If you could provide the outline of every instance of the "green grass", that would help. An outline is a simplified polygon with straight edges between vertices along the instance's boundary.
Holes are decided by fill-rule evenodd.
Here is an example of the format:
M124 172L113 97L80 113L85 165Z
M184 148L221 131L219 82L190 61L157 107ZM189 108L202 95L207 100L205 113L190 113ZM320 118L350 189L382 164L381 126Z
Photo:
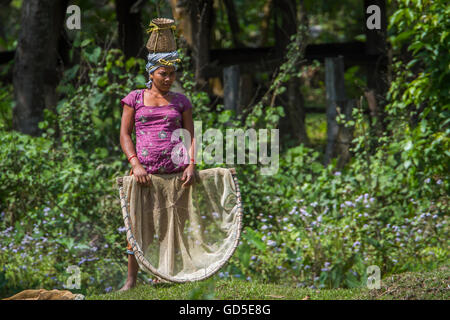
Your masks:
M410 272L396 275L382 280L381 288L376 290L370 290L366 288L346 289L319 289L297 288L267 283L242 281L237 279L227 280L209 280L201 282L178 284L165 283L150 285L141 284L126 292L114 292L86 297L89 300L180 300L191 299L246 300L275 300L279 299L298 300L306 299L311 300L346 300L425 299L449 299L449 283L450 275L447 267L443 267L437 270L429 272Z
M430 272L408 272L391 276L383 280L381 288L379 290L369 291L369 299L384 299L407 300L448 300L450 297L449 293L450 289L450 274L448 266L443 266L438 269Z

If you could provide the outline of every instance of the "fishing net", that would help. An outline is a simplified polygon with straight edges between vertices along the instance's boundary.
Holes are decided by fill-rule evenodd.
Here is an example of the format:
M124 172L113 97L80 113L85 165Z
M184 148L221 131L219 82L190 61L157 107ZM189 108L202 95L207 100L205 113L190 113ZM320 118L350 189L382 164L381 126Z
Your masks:
M150 185L140 185L133 175L117 178L123 217L128 239L140 268L162 279L173 282L186 282L206 279L218 271L232 255L238 245L242 223L242 208L239 188L234 168L214 168L195 171L193 184L188 187L182 187L182 172L169 174L150 174L151 181Z

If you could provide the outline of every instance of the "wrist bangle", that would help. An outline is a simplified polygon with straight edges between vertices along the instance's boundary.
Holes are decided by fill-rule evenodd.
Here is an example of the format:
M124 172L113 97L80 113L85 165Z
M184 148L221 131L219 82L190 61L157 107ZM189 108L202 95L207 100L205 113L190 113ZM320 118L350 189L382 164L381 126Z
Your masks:
M128 158L129 163L130 161L133 157L137 157L137 155L135 154L131 156Z

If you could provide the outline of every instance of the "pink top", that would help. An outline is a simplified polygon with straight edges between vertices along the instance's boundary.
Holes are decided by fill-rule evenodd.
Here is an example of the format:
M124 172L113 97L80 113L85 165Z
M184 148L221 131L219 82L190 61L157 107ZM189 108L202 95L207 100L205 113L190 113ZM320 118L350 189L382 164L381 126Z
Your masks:
M184 94L171 92L170 104L162 106L148 106L144 105L143 96L143 89L137 89L129 93L126 97L121 100L122 107L125 104L135 109L136 150L138 159L148 173L170 173L181 172L188 166L187 151L180 137L172 142L171 139L173 131L182 127L182 113L193 107L188 99ZM174 159L184 159L178 164L172 160L172 150ZM174 149L175 145L180 146Z

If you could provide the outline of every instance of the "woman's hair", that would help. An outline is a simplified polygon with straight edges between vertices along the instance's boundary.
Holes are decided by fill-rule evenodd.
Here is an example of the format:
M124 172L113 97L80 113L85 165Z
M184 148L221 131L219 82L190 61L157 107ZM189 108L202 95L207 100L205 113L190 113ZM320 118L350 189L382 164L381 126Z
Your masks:
M180 61L177 50L172 52L156 53L149 53L147 59L148 61L146 65L146 70L150 76L157 68L165 66L173 66L177 71L178 66L177 62L181 62ZM152 85L152 79L150 78L146 85L150 89Z

